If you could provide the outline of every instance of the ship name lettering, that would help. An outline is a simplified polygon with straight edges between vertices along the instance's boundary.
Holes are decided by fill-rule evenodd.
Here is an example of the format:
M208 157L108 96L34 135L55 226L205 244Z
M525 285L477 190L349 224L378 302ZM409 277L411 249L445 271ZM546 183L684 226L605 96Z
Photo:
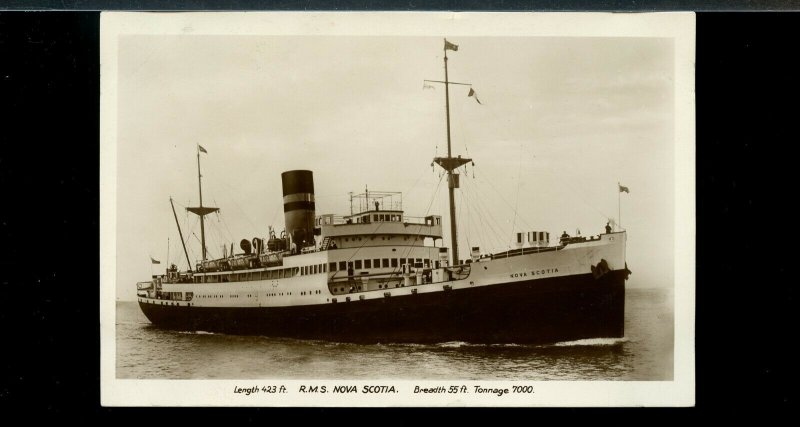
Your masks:
M301 393L326 393L327 391L326 386L311 386L301 385L299 391Z
M397 392L394 386L387 386L383 385L379 386L368 386L364 385L361 393L397 393Z
M340 385L338 386L334 386L333 391L335 393L357 393L357 386L354 385L350 386L346 386Z
M510 276L512 278L516 278L532 276L543 275L549 274L558 273L558 268L543 268L545 269L534 270L527 272L512 273Z

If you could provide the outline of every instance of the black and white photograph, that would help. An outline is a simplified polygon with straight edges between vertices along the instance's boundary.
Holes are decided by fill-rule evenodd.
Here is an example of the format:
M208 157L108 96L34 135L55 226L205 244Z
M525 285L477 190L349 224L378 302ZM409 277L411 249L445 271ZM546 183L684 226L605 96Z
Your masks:
M694 404L695 181L694 172L694 15L690 13L630 14L578 13L103 13L101 17L101 398L104 406L690 406Z

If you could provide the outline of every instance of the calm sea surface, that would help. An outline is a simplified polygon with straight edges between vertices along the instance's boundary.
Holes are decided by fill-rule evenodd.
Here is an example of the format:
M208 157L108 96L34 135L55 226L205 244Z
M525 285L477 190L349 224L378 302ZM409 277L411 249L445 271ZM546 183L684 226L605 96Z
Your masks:
M136 302L117 302L117 347L116 374L118 378L159 379L246 379L269 378L296 379L368 379L517 380L673 380L673 331L672 292L665 289L629 289L626 294L626 336L622 339L593 339L545 345L476 345L460 342L448 342L431 345L398 344L364 345L253 336L239 336L201 332L166 331L153 327L141 312Z

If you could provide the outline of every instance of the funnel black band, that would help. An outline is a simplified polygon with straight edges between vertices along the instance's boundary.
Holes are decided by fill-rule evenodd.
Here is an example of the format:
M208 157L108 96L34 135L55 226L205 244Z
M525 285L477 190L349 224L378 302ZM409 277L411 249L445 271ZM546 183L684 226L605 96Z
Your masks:
M284 203L284 212L287 212L297 210L315 210L315 202L301 201L296 202Z

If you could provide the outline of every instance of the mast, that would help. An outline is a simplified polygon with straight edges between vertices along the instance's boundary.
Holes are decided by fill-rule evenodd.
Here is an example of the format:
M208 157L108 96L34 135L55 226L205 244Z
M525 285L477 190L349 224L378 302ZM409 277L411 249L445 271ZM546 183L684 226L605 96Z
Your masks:
M188 267L188 271L192 271L191 267L191 263L189 259L188 252L186 248L184 238L183 240L182 232L180 226L174 206L173 200L170 196L170 201L172 208L172 209L176 223L183 248L186 256Z
M190 212L194 213L200 217L201 232L202 262L206 261L207 257L204 228L204 216L219 210L217 207L204 207L202 200L202 178L200 166L200 152L207 153L207 152L203 147L198 144L197 147L198 149L197 154L198 176L199 202L199 207L195 207L185 208Z
M201 176L200 161L200 152L198 147L197 155L198 175L199 203L199 207L202 209L203 205L202 194ZM201 239L202 261L206 261L206 246L204 234L204 215L200 215L201 235Z
M448 187L450 222L451 233L452 261L453 266L458 265L459 261L458 256L458 246L456 216L454 193L454 181L452 169L448 170ZM447 156L451 159L451 136L450 125L449 102L449 85L448 68L447 43L445 39L444 56L445 82L446 109L447 143Z
M465 164L471 162L471 159L460 157L452 158L450 122L449 101L449 87L451 84L471 86L467 83L458 83L449 81L448 70L448 63L447 50L458 51L458 46L444 39L444 61L445 81L427 80L425 82L444 83L445 87L446 107L447 145L447 157L438 157L434 158L434 162L447 171L451 236L452 258L452 265L459 265L456 213L454 190L459 187L459 174L454 171Z

